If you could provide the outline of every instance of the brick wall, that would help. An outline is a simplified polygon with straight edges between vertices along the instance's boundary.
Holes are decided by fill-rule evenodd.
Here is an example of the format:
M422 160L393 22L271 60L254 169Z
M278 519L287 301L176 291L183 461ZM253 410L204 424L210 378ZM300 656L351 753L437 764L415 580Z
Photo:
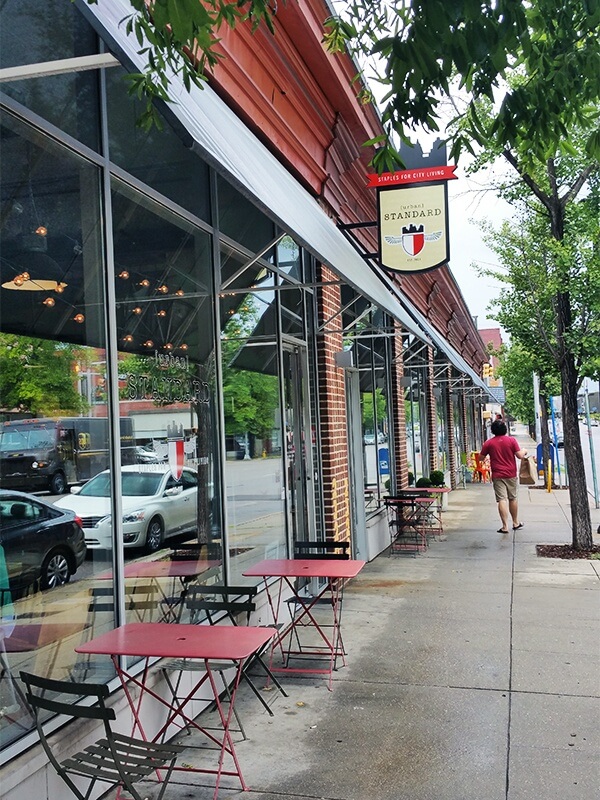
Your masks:
M345 371L335 366L335 353L343 349L342 334L335 332L319 336L318 344L319 395L323 449L322 454L322 472L326 539L345 540L350 539L350 499L346 412ZM325 285L318 290L319 322L329 319L341 308L341 294L339 285ZM318 280L325 282L337 281L337 276L326 267L320 266Z
M396 336L392 339L392 362L391 408L387 410L393 421L395 437L394 470L398 489L408 488L408 461L406 435L405 388L400 385L400 379L404 377L403 348L400 325L396 322L395 327Z

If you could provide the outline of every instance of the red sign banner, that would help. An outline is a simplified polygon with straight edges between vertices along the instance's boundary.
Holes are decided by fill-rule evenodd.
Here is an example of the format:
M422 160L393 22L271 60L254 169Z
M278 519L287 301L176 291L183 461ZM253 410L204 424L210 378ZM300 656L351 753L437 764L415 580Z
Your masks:
M457 179L457 177L454 173L456 169L456 165L441 165L441 166L418 168L390 173L377 174L373 173L368 175L368 181L367 188L375 187L379 188L388 186L405 185L416 183Z

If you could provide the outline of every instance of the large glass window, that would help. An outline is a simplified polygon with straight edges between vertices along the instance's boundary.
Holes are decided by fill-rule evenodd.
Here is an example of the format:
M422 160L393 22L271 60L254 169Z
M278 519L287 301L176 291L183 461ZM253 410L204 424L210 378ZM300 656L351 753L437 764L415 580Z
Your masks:
M36 64L98 53L98 39L93 29L85 20L73 3L62 0L7 0L2 3L2 24L0 28L0 66L7 67ZM40 77L2 83L2 91L35 113L93 149L98 149L99 140L98 105L98 75L95 70Z
M138 494L152 499L144 502L124 496L124 544L127 549L143 548L152 553L175 543L191 542L203 557L221 560L221 523L219 506L218 433L215 384L211 237L115 179L112 199L119 358L121 415L132 420L137 465L128 469L135 473L134 481L147 484L151 476L158 484Z
M68 493L69 487L78 487L109 464L109 428L106 410L98 401L107 388L103 276L105 269L102 242L102 199L98 169L5 113L0 131L1 186L0 359L0 406L2 417L0 432L0 592L2 601L0 706L6 711L0 718L0 743L5 747L33 725L17 680L19 668L62 679L108 678L112 674L110 662L94 663L77 658L73 649L97 629L114 624L110 537L96 554L86 548L97 521L110 513L112 497L105 491L100 504L88 503L85 518L71 507L77 496ZM131 430L125 421L122 431L123 461L132 453ZM101 582L104 594L102 615L96 615L92 587Z
M268 291L274 284L273 274L256 264L252 269L254 284L266 291L246 293L234 290L222 294L220 308L222 330L221 341L223 381L223 403L226 439L227 529L230 560L230 581L242 580L241 574L246 566L266 557L282 557L286 555L285 492L286 485L283 470L283 422L281 416L281 396L276 327L276 312L275 291ZM234 264L236 259L231 251L224 251L223 270L228 274L235 274ZM251 277L245 272L238 278L238 283Z
M125 79L126 71L120 67L106 70L109 146L111 161L163 195L207 222L212 222L209 207L209 170L207 164L185 144L166 120L160 129L155 126L145 129L136 123L145 109L144 102L128 94L128 85Z

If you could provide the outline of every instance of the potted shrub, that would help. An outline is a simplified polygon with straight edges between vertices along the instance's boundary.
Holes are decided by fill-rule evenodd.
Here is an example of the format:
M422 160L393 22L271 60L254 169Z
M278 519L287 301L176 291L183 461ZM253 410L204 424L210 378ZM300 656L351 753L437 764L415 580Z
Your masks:
M432 470L430 474L430 479L433 487L445 487L445 476L443 470ZM445 493L441 495L440 502L440 506L441 510L447 510L448 506L448 494Z
M433 485L431 479L428 477L422 477L417 480L415 484L416 488L428 488L432 486Z
M432 486L437 487L443 487L445 484L445 478L443 470L432 470L429 477Z

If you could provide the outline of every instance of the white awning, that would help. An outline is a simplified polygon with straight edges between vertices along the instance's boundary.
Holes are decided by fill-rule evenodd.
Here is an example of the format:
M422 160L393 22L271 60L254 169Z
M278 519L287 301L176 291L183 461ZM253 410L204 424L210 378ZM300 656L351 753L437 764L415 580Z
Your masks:
M208 85L203 89L193 86L188 94L180 78L172 76L170 89L173 100L170 110L188 132L202 155L215 169L223 174L242 192L249 197L298 242L363 296L400 322L404 329L423 339L427 339L424 332L356 251L314 199L293 177ZM100 23L102 38L129 69L143 70L146 61L137 52L140 48L136 38L126 36L125 25L119 23L133 11L127 0L103 0L91 6L80 5L81 10Z

